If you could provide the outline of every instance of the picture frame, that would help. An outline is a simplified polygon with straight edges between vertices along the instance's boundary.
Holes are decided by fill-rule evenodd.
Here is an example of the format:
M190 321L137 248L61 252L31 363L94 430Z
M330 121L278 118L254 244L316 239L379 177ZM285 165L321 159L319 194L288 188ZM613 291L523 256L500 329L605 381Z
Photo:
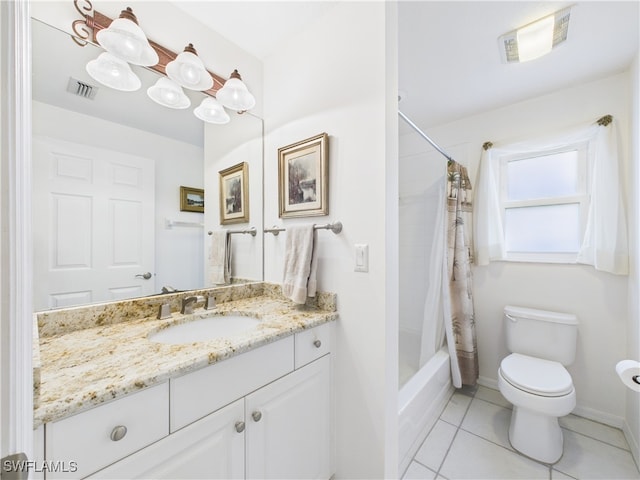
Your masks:
M219 172L220 222L223 225L228 224L249 222L249 195L248 172L248 165L245 161L225 169Z
M204 195L204 189L195 188L183 186L180 186L180 211L186 211L204 213L204 206L205 202Z
M279 214L279 218L328 215L328 136L325 132L315 136L278 149Z

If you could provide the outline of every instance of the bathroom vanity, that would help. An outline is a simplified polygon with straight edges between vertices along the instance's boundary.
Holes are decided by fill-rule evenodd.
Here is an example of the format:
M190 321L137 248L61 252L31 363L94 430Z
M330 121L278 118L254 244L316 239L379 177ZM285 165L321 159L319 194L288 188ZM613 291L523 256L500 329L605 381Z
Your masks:
M174 301L171 318L161 320L151 316L139 318L122 310L135 308L131 305L118 305L123 320L103 312L85 323L81 329L68 331L69 324L60 318L38 318L39 343L35 417L37 441L45 453L43 461L58 467L59 471L46 473L46 478L329 478L333 473L333 421L331 361L333 321L337 319L334 295L320 293L315 304L299 307L279 296L277 287L266 284L255 284L249 287L232 286L200 292L216 296L218 307L210 312L197 308L192 315L177 314L175 306L183 295L163 296L162 301ZM187 323L212 315L249 315L261 319L258 325L246 331L206 341L184 344L166 344L149 340L153 333L179 323ZM143 307L155 310L157 299ZM76 308L69 315L80 315Z

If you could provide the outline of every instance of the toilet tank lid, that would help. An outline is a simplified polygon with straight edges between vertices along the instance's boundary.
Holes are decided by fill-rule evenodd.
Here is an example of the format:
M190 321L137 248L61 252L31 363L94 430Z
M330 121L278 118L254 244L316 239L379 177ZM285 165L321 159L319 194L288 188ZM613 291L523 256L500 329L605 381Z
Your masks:
M548 311L523 307L511 306L507 305L504 309L504 314L510 317L532 319L572 325L577 325L578 321L576 315L572 314Z

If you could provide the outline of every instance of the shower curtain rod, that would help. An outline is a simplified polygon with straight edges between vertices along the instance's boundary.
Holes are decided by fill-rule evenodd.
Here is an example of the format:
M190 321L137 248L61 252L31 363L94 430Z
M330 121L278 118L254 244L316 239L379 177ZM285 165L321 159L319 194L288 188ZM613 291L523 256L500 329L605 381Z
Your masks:
M407 123L420 135L426 140L439 152L446 158L451 162L454 162L453 158L450 156L443 150L427 135L412 121L402 112L399 109L398 112L399 116Z

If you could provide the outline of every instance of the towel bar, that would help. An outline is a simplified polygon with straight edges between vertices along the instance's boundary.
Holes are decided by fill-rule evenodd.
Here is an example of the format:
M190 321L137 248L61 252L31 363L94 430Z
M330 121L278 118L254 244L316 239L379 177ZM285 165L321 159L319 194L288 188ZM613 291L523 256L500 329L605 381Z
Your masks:
M255 237L257 232L256 228L254 227L250 227L252 228L241 230L229 230L228 233L231 234L250 234L250 235ZM208 235L212 235L213 233L212 231L208 231Z
M332 230L334 234L339 234L342 230L342 224L339 220L337 222L320 225L314 225L314 229L317 230L323 229L328 230ZM264 229L264 233L271 233L275 236L278 236L279 232L286 231L286 228L282 228L274 226L274 227L268 229Z

